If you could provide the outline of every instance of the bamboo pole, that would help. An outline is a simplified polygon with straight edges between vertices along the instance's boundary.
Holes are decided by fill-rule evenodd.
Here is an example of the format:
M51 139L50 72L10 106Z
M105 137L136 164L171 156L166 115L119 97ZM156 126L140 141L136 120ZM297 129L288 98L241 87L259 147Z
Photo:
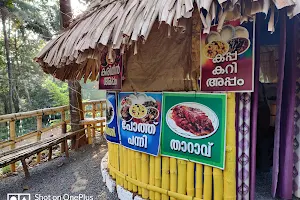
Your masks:
M161 186L161 157L160 155L156 157L155 158L155 186L160 188ZM157 192L155 192L155 200L161 200L161 194Z
M223 177L222 170L217 168L213 168L213 176L214 188L213 192L214 190L214 200L222 200L223 198Z
M170 191L175 192L177 192L177 173L178 175L177 170L177 160L174 158L170 158ZM176 200L175 198L171 197L170 200Z
M212 167L208 166L204 166L204 199L207 200L211 200L212 198Z
M170 179L169 177L170 173L169 169L170 171L170 162L168 157L162 157L162 188L168 190L169 190L170 186L169 179ZM163 193L162 198L162 200L167 200L169 199L168 195L164 195Z
M112 152L111 157L112 155L111 159L112 157L112 165L115 169L116 168L115 161L116 157L115 159L115 152L116 152L115 148L115 144L111 143L112 148ZM114 173L112 173L112 178L115 179L116 174Z
M187 184L187 162L184 160L179 160L178 158L177 162L178 166L178 190L177 188L178 193L182 194L186 194Z
M195 172L194 167L195 169L195 164L192 162L187 162L187 195L193 197L195 196L195 191L194 186L195 188L194 181Z
M235 130L235 94L233 93L228 93L227 100L227 118L226 149L226 153L225 164L226 168L223 172L224 178L224 199L227 200L232 200L236 199L236 181L235 177L236 165L236 157Z
M120 170L120 166L119 151L120 147L118 144L117 147L116 155L114 156L116 156L117 166L116 168L119 172ZM119 185L120 185L120 178L116 173L116 184Z
M107 142L108 150L108 167L109 171L108 169L110 176L112 173L112 171L110 167L111 165L112 167L111 158L112 160L111 156L112 158L111 153L111 146L110 142Z
M126 177L128 174L128 163L127 150L128 152L127 148L123 147L123 152L124 164L123 162L124 168L124 173ZM124 189L128 189L128 184L126 180L124 180Z
M136 180L137 180L136 171L136 165L135 152L131 150L130 149L130 154L131 156L130 161L132 164L132 178ZM133 192L137 192L137 185L133 184L132 186Z
M142 171L142 175L141 173L142 178L142 182L148 184L149 182L149 155L148 155L144 153L142 153L142 169L141 167ZM143 188L142 191L142 198L147 199L149 196L149 191L147 189Z
M150 166L149 171L150 169L149 178L149 185L154 186L155 184L155 158L154 156L150 156ZM150 200L154 200L155 198L154 192L152 190L150 191L149 192L149 196Z
M132 165L131 154L131 150L127 149L127 159L128 159L127 164L128 168L127 166L128 177L132 178ZM131 191L133 190L132 183L130 182L128 182L128 190Z
M123 149L125 149L121 146L119 147L120 159L120 169L121 173L125 174L124 173L124 158ZM120 181L120 186L124 187L124 181L125 181L121 176Z
M92 144L91 130L91 126L89 123L87 126L87 132L88 140L88 144Z
M136 172L137 180L140 181L141 181L141 153L139 152L135 152L136 154ZM139 185L138 187L138 194L141 195L142 195L142 189Z
M196 192L196 197L199 198L203 198L203 179L202 181L203 177L203 165L199 164L196 164L196 188L195 186Z
M40 141L41 140L41 136L42 132L41 131L43 127L42 126L42 116L40 115L38 116L37 117L37 129L38 133L37 137L37 141ZM41 159L41 155L40 151L37 155L37 163L40 163Z
M15 120L13 120L9 122L10 138L10 140L14 142L16 138L16 133L15 124ZM11 172L15 172L16 171L16 167L15 163L13 163L10 165L11 171ZM14 143L10 145L11 150L12 149L15 149L15 143Z

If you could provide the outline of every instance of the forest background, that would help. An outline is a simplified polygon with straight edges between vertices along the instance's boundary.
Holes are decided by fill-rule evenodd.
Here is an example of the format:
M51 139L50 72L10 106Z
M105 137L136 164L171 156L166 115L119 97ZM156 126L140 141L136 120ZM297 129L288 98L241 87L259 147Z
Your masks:
M59 0L0 0L0 13L1 17L0 30L0 115L27 111L57 106L66 105L69 103L69 92L67 82L63 82L54 78L50 75L45 74L39 66L32 60L35 56L51 38L55 37L61 30L61 16L59 6ZM85 84L81 81L83 101L102 99L105 98L105 93L98 90L98 82L89 82ZM36 130L36 122L34 118L21 121L21 130L20 127L20 121L17 121L17 134L21 135L32 130ZM88 5L89 0L71 0L73 13L78 14ZM8 139L8 124L4 123L0 123L0 141ZM49 119L43 119L44 126L48 126L55 121L56 116L50 116Z

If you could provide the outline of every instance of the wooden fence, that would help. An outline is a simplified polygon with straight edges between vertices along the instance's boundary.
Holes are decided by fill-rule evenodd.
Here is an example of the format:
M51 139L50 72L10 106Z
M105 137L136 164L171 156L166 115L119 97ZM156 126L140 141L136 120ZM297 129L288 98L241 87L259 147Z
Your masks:
M108 169L110 174L117 184L132 192L137 193L146 199L154 200L212 200L210 199L219 200L236 200L236 176L235 167L236 163L235 126L235 97L232 93L228 94L227 109L227 121L225 170L223 170L195 163L189 161L161 156L156 157L130 150L120 145L112 143L108 143L109 159Z
M70 121L69 112L69 106L59 106L61 107L56 107L37 110L27 112L23 112L4 115L0 115L0 123L9 123L9 139L6 141L0 142L0 150L9 147L12 149L16 148L17 144L25 140L35 138L36 141L40 141L42 137L42 134L48 131L57 127L61 127L61 132L62 134L67 132L67 125ZM96 100L94 101L83 102L83 110L85 118L88 116L94 118L98 116L101 117L105 116L105 110L106 100ZM37 126L35 131L30 132L18 137L16 133L16 120L22 120L28 118L32 118L32 117L36 118ZM60 114L60 120L54 124L48 127L43 127L42 118L43 116L52 115L55 114ZM37 156L37 163L41 162L41 156L39 153ZM15 164L11 164L11 172L16 170ZM104 125L102 124L96 127L101 129L101 133L103 133L103 129Z

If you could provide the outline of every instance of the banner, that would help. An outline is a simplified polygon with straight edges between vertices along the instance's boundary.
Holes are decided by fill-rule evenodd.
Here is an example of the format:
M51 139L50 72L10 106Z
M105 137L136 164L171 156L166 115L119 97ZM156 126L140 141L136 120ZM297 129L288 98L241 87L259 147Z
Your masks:
M120 143L118 127L117 110L117 96L116 92L107 92L107 98L106 103L107 101L106 108L106 121L105 136L108 141L116 143Z
M254 51L253 36L254 38L253 29L254 23L247 23L240 25L239 19L234 21L231 21L225 24L220 32L217 32L217 26L212 26L209 34L201 34L201 43L200 50L201 54L200 58L201 74L201 83L200 87L202 91L224 91L247 92L253 92L254 66Z
M121 90L122 86L122 73L123 68L122 57L119 50L113 50L111 55L107 52L102 53L100 70L99 75L99 89L106 90Z
M140 93L120 92L119 95L119 127L121 140L121 144L126 147L137 151L149 154L156 156L159 152L160 141L161 125L161 115L162 93Z
M227 103L226 94L206 94L181 92L183 93L163 93L163 110L162 135L161 154L167 156L187 160L222 169L224 169L225 156L226 122L226 111Z

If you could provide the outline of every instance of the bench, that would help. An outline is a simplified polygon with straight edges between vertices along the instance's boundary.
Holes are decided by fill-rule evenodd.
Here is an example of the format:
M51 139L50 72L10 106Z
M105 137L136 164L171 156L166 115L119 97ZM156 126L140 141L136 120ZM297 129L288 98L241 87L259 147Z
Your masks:
M16 162L20 160L22 164L26 179L30 176L27 165L25 161L25 159L33 155L41 152L46 149L49 149L49 152L48 159L51 160L52 152L52 147L58 144L63 143L65 153L66 157L69 157L68 147L67 140L72 138L75 136L77 137L79 133L85 130L86 129L80 129L80 130L63 134L56 137L47 138L47 139L33 143L21 146L17 148L0 153L0 168L4 167L8 165Z

